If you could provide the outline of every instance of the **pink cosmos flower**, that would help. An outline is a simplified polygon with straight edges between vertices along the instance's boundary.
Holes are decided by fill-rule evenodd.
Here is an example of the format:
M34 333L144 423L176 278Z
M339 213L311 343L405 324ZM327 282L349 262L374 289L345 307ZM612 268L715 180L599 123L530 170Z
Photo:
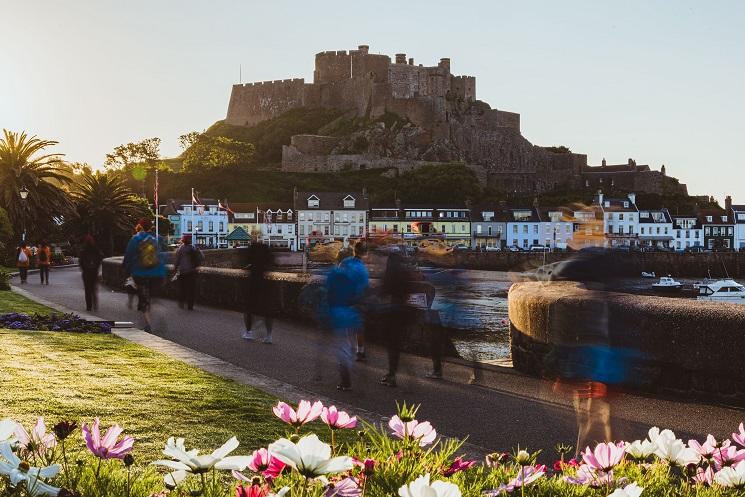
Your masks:
M732 439L739 445L743 447L745 447L745 425L742 423L740 423L739 428L739 433L732 433Z
M360 497L362 494L362 489L358 480L352 477L348 477L329 485L323 497Z
M363 473L366 475L370 475L374 473L376 464L375 460L368 458L362 461L354 457L352 457L353 464L361 468Z
M520 469L516 477L511 480L506 484L501 484L498 489L485 492L483 495L491 497L497 496L503 493L511 493L515 490L521 487L526 486L532 483L545 475L546 471L546 467L543 465L537 465L533 466L525 466Z
M126 436L120 441L116 441L123 431L120 426L116 424L110 427L106 432L103 438L101 438L99 427L100 422L99 418L95 418L93 425L89 428L85 423L82 428L83 438L89 450L97 457L101 459L121 459L133 449L134 438L130 436Z
M15 433L20 448L28 454L33 454L41 457L45 454L47 450L56 446L56 438L53 432L47 433L45 423L43 417L39 417L33 429L29 434L21 424L16 424Z
M457 456L448 468L444 469L443 475L447 477L451 476L456 473L470 468L476 464L476 460L467 461L463 461L462 456Z
M392 431L393 435L400 439L412 438L419 441L419 445L422 447L433 443L437 436L436 431L429 422L419 422L415 420L404 422L400 419L398 415L394 415L390 420L388 424Z
M689 440L688 446L693 449L704 458L709 459L713 456L714 452L719 450L719 447L723 449L729 447L731 442L729 440L725 440L719 445L713 435L709 434L705 442L702 444L695 440Z
M564 480L568 483L578 485L589 485L593 487L597 487L609 485L613 482L613 472L611 471L605 472L600 470L596 470L586 464L582 464L577 471L576 476L565 476Z
M298 405L297 411L285 403L280 401L277 405L273 407L273 413L280 419L286 423L298 428L303 425L316 419L320 416L323 409L322 403L319 400L312 404L306 400L301 400Z
M320 417L322 421L332 429L350 429L355 428L357 424L357 420L356 416L349 417L349 414L343 411L338 411L334 405L330 407L323 407Z
M625 454L625 445L612 443L599 443L592 452L588 446L582 456L583 462L593 469L607 472L621 462Z
M730 446L716 450L712 455L717 469L721 469L724 467L733 466L740 462L745 460L745 449L738 450L735 446Z
M561 460L557 460L553 465L553 470L559 472L563 472L565 468L570 467L576 468L580 466L579 465L576 459L573 458L563 462Z
M693 483L700 485L706 485L711 486L714 480L714 476L715 474L712 466L707 466L707 468L705 469L701 467L698 468L695 476L693 476Z
M250 461L247 466L253 472L262 474L266 479L274 479L278 477L287 465L276 458L264 447L254 451L250 457ZM251 482L252 479L233 469L233 475L237 480Z

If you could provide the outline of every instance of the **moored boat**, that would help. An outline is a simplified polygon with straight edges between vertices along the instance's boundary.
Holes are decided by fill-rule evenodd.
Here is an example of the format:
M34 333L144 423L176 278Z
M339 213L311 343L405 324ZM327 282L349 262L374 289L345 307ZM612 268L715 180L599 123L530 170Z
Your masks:
M745 304L745 286L731 279L722 279L724 280L713 281L698 285L699 293L696 300L720 302L725 302L741 304Z
M653 290L657 293L677 293L681 292L682 284L678 282L668 275L660 278L659 282L652 285Z

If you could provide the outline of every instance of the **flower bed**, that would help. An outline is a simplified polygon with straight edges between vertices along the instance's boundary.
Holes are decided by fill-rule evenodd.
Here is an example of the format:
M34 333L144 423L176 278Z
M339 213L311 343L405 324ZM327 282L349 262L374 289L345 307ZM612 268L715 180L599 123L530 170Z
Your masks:
M98 419L83 425L79 432L77 422L61 421L48 432L42 417L30 431L7 418L0 425L0 495L86 497L202 496L207 497L391 497L469 497L502 495L616 497L662 496L741 496L745 494L745 428L742 423L729 440L717 441L710 435L702 442L691 440L686 444L668 430L650 429L648 439L629 442L602 443L581 452L581 461L565 458L571 447L557 446L558 459L550 469L536 461L540 454L517 448L510 453L491 453L482 464L459 457L463 442L441 438L429 422L416 420L417 408L403 405L385 426L373 426L333 407L302 400L296 409L280 401L273 409L274 415L289 425L286 432L266 447L234 456L240 445L235 436L210 453L201 453L182 438L167 438L162 459L141 465L133 455L138 443L115 424L103 433ZM360 430L350 443L337 443L337 434L342 430ZM307 429L318 427L324 440Z
M0 328L5 328L17 330L60 331L88 333L111 333L112 322L102 321L98 321L94 322L88 321L74 314L57 314L53 313L48 315L36 313L32 314L20 313L9 313L5 314L0 314Z

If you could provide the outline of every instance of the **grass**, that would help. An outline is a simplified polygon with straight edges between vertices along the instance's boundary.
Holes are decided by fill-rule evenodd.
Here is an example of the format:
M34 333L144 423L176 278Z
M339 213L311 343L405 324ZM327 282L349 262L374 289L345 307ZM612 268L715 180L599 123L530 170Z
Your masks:
M0 406L0 418L9 417L29 427L39 415L45 416L48 427L65 418L90 423L95 416L101 417L102 427L117 423L136 439L135 454L138 459L148 461L158 457L169 436L185 437L187 445L212 450L234 435L238 437L242 447L235 454L250 453L253 449L273 441L286 430L286 426L272 415L271 406L278 400L263 392L207 373L161 354L111 335L79 335L68 333L0 331L0 383L4 398Z
M6 266L0 265L0 272L2 272L13 273L18 271L18 268L16 267Z
M55 311L51 308L35 302L19 294L9 291L0 291L0 314L19 312L30 314L36 313L43 314L48 314Z

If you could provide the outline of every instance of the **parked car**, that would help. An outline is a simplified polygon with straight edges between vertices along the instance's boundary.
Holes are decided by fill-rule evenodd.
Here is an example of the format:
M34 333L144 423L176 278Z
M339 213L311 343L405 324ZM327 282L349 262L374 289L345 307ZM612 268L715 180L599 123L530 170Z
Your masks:
M684 253L701 253L705 251L704 247L700 246L691 246L693 247L688 247L684 249L683 250Z
M511 252L521 252L522 250L519 246L515 245L513 245L507 248Z
M458 251L465 251L470 250L470 247L464 244L457 244L453 246L453 250Z
M483 249L487 252L501 252L501 250L502 250L500 246L487 246Z
M548 247L547 247L543 245L532 245L529 250L532 252L541 252L548 251Z

